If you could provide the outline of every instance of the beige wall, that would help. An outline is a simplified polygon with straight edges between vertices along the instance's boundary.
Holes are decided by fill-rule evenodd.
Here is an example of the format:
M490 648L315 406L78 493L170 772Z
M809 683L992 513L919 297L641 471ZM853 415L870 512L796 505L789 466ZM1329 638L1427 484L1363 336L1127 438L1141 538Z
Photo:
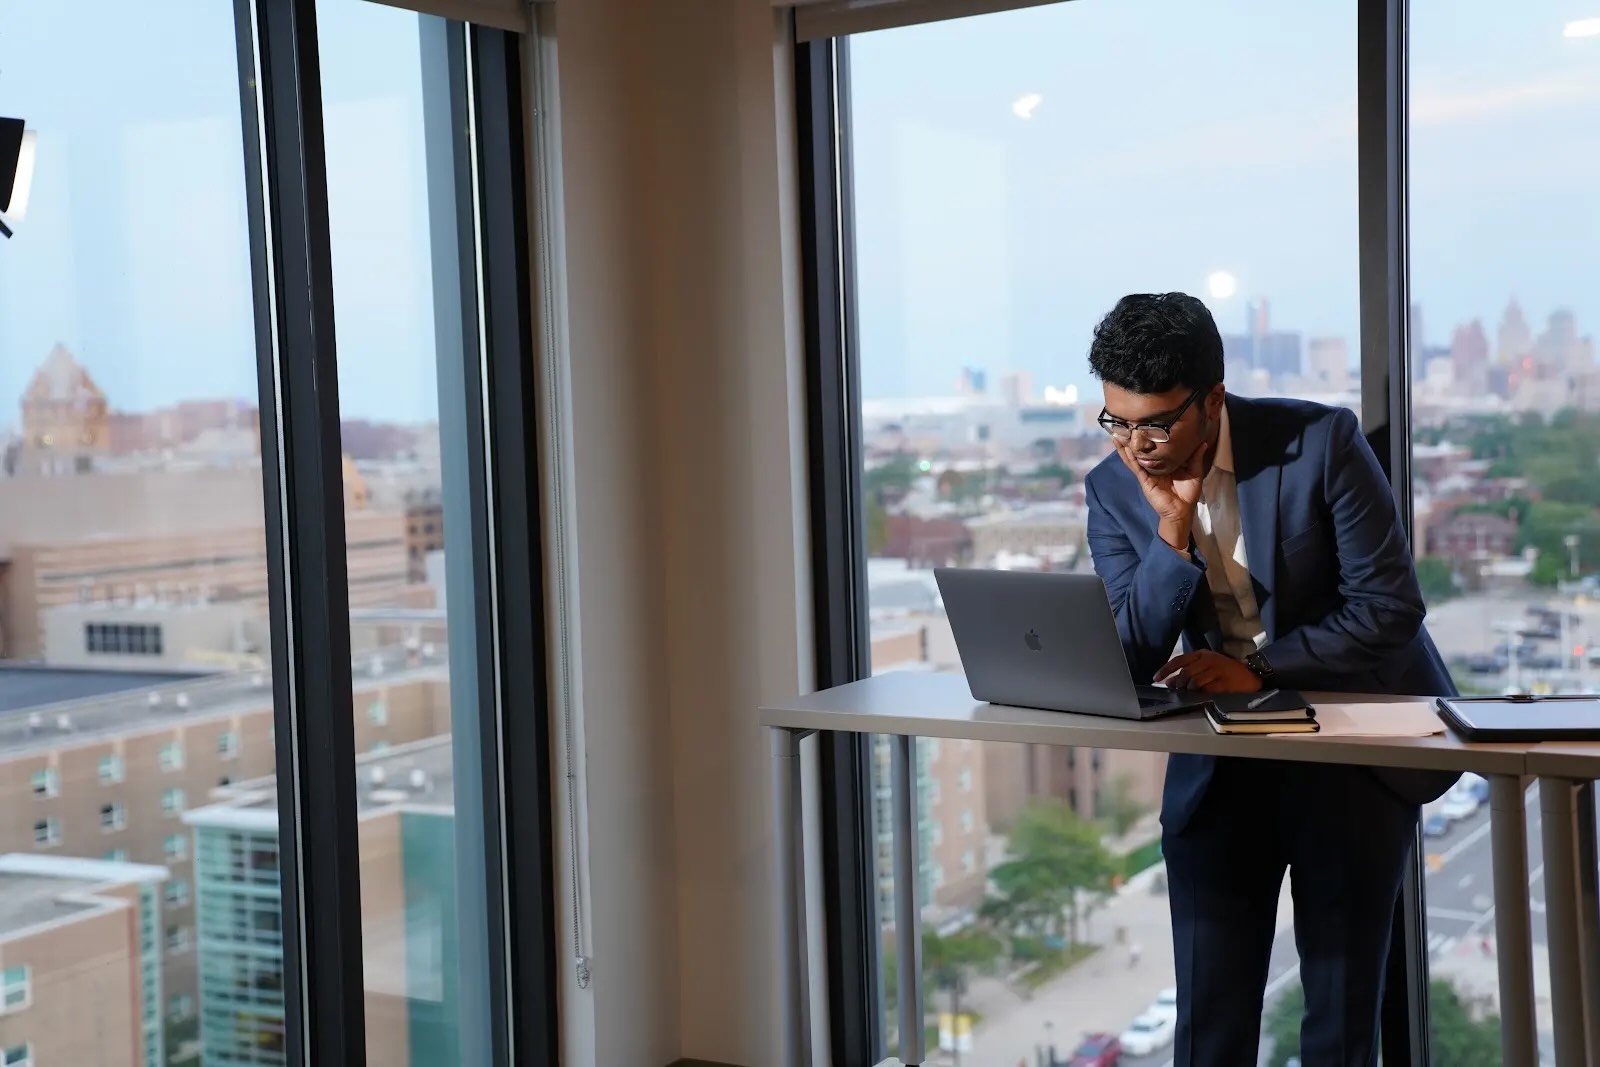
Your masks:
M95 895L115 896L130 900L133 905L65 923L0 944L0 967L30 965L32 1006L0 1018L0 1048L31 1041L36 1065L57 1064L93 1067L143 1067L143 1038L139 1025L141 1006L137 952L137 886Z
M790 85L774 12L747 0L680 0L671 4L591 0L556 7L561 93L564 273L570 362L569 453L582 464L568 469L575 568L572 592L581 657L573 683L581 714L584 880L594 979L582 990L563 967L567 1063L662 1065L680 1056L753 1065L773 1062L773 1007L767 744L751 713L760 701L809 685L801 378Z

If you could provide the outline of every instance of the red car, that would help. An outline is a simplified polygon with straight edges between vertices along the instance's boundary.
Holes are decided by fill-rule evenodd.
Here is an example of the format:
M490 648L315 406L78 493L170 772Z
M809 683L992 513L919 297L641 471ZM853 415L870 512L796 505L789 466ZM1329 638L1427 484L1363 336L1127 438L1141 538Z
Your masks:
M1107 1033L1087 1034L1069 1062L1069 1067L1117 1067L1121 1060L1122 1050L1118 1036Z

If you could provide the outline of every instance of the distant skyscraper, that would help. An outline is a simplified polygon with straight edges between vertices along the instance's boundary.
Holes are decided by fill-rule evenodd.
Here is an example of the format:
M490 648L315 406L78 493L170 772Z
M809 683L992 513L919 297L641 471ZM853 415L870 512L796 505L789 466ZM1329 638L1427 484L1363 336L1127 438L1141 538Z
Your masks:
M1223 335L1225 362L1236 372L1250 372L1255 378L1263 374L1273 383L1281 382L1282 378L1301 375L1303 370L1301 335L1296 332L1271 330L1268 301L1262 300L1247 307L1247 333L1240 335Z
M1532 351L1533 343L1531 331L1518 301L1513 297L1506 308L1498 329L1495 362L1502 364L1514 363Z
M1348 389L1350 380L1350 359L1346 341L1340 337L1312 338L1308 343L1307 376L1318 386L1332 392L1342 392Z
M1426 347L1423 312L1420 304L1412 303L1409 310L1408 333L1408 351L1413 367L1417 362L1416 356Z
M1471 391L1481 391L1487 387L1487 374L1490 358L1489 342L1480 320L1475 319L1470 323L1456 327L1452 334L1449 352L1449 359L1454 371L1453 380L1458 386Z
M1026 372L1012 372L1002 377L1001 384L1002 395L1008 406L1021 407L1032 401L1033 388L1031 375Z
M1545 373L1580 372L1592 366L1594 357L1592 340L1578 337L1575 317L1569 309L1557 309L1551 313L1546 330L1539 337L1534 347L1535 362Z
M987 372L981 367L964 366L961 371L958 383L958 390L961 395L975 396L985 394L987 390Z

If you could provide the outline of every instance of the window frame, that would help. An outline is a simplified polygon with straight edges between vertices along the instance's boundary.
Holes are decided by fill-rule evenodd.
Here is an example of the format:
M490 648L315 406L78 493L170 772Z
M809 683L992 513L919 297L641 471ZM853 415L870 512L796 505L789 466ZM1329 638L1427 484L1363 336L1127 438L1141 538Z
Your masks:
M47 765L36 769L31 778L32 793L35 798L42 799L57 798L60 794L60 777L58 768L52 765Z
M856 328L849 114L849 38L806 39L795 36L795 97L798 134L814 609L818 687L830 687L870 675L870 628L865 579L865 525L860 492L859 332ZM1360 369L1363 427L1391 486L1408 539L1413 531L1410 441L1412 386L1408 354L1407 161L1408 0L1356 0ZM833 1062L876 1063L885 1055L875 929L876 872L872 864L871 771L869 740L824 734L819 739L823 824L824 934ZM1382 1058L1392 1067L1429 1063L1427 941L1422 852L1416 848L1397 911L1382 1018Z
M540 455L533 290L535 223L529 176L523 45L531 17L510 28L424 21L422 62L446 65L447 91L431 68L423 86L425 127L441 116L453 137L425 140L425 154L454 168L464 352L462 366L440 364L441 417L460 419L471 470L459 481L469 521L451 539L470 548L474 609L452 618L452 680L471 670L451 731L458 768L477 765L454 799L463 978L457 996L464 1059L494 1067L554 1065L557 1059L555 899L541 522ZM234 0L250 222L267 546L283 943L286 1065L364 1061L366 1040L356 815L355 734L329 212L315 0ZM446 385L464 390L463 410L444 411ZM476 3L451 13L491 13Z
M14 967L8 967L0 972L0 1017L26 1011L32 1004L31 964L21 964ZM15 1003L11 1002L14 988L20 986L21 998ZM11 971L22 971L20 982L13 982L10 977Z

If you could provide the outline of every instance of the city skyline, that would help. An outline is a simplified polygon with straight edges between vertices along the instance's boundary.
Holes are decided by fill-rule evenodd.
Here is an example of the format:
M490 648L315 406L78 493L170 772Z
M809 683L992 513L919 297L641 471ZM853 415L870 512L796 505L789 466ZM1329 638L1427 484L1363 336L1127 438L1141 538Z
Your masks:
M863 36L852 41L863 387L868 398L950 393L960 365L986 365L993 381L1014 369L1042 385L1090 387L1084 356L1092 325L1121 292L1177 288L1201 294L1210 271L1232 271L1240 292L1214 309L1225 333L1240 326L1249 300L1271 299L1277 322L1310 338L1343 337L1357 359L1354 6L1317 4L1281 28L1251 17L1242 0L1196 6L1161 0L1124 4L1084 1ZM189 63L150 67L138 83L60 94L49 43L70 34L87 70L115 69L110 56L157 31L126 8L104 14L104 32L83 34L73 6L0 1L0 19L21 29L0 46L0 104L41 132L32 212L0 256L0 402L19 395L29 371L56 342L72 348L123 411L145 411L193 398L255 397L257 390L231 8L183 0ZM1537 324L1555 307L1569 307L1581 322L1599 322L1600 215L1582 208L1600 177L1600 148L1571 133L1600 123L1600 41L1563 38L1563 23L1590 13L1582 3L1546 2L1537 17L1480 0L1466 5L1417 5L1412 13L1411 284L1431 323L1430 344L1514 294ZM375 57L414 45L415 26L350 17L357 5L327 5L318 29L333 62L324 65L335 258L340 259L341 402L348 416L421 421L436 404L431 376L393 375L393 365L429 366L434 346L421 162L404 133L420 125L420 70L353 59L357 36L388 32L413 38L363 46ZM1022 119L1012 105L1029 93L1039 98ZM392 180L370 187L374 159ZM1104 41L1139 49L1139 64ZM1132 226L1135 207L1152 219Z
M1195 5L1151 0L1122 4L1078 2L864 35L850 41L852 152L863 395L870 398L949 393L962 365L984 365L992 381L1019 370L1041 385L1092 387L1085 356L1094 323L1126 292L1184 290L1209 300L1224 333L1238 331L1250 301L1270 299L1275 321L1310 338L1342 337L1359 358L1355 7L1347 4L1304 5L1291 22L1262 20L1241 0ZM1600 41L1564 38L1564 22L1590 13L1582 3L1541 3L1535 12L1479 2L1416 5L1411 12L1410 253L1412 296L1440 326L1496 313L1515 294L1533 321L1563 306L1588 323L1600 321L1600 216L1590 208L1590 190L1600 183L1600 148L1572 131L1600 126ZM1219 303L1205 294L1207 276L1221 269L1238 278L1237 294Z

